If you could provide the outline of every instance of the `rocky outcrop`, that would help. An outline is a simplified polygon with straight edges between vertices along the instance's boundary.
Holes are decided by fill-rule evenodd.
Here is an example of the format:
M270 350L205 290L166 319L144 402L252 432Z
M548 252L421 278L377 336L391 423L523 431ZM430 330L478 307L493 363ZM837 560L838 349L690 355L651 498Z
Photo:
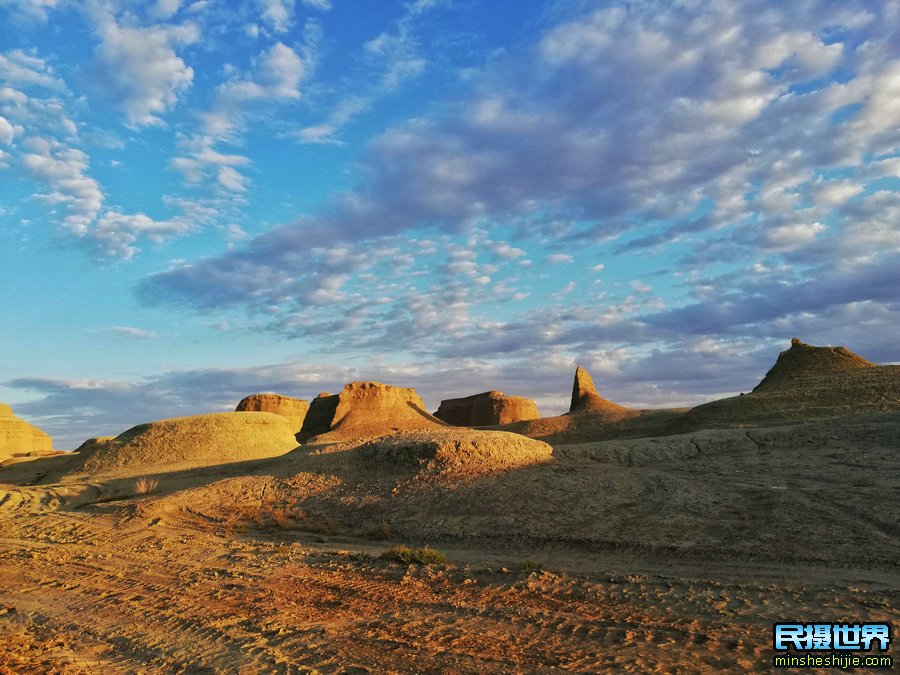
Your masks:
M397 387L375 382L353 382L345 386L339 395L321 394L313 400L298 438L302 441L331 441L380 436L403 430L441 428L447 425L425 411L424 403L412 388Z
M590 374L583 367L576 367L570 407L570 413L588 411L602 413L612 416L624 415L632 411L628 408L612 402L604 398L598 394Z
M297 435L297 439L302 442L319 435L328 433L331 429L339 399L339 395L333 395L327 392L321 392L311 403L301 430Z
M535 402L524 397L508 396L499 391L490 391L466 397L443 400L434 416L451 425L464 427L489 426L539 418Z
M85 455L83 471L94 473L125 469L141 470L147 467L157 467L169 465L204 466L272 457L281 455L295 448L297 443L287 418L272 413L252 412L227 412L168 419L136 426L112 439L105 437L90 440L79 448L79 455Z
M10 406L0 403L0 461L17 455L22 456L45 454L52 452L52 441L49 435L14 415Z
M842 347L817 347L805 344L794 338L789 349L780 353L774 365L751 393L720 399L693 408L673 425L673 432L681 433L704 428L719 428L768 426L867 413L900 411L900 366L879 366Z
M277 414L287 418L294 433L299 433L310 406L309 401L293 398L272 393L263 393L250 395L242 399L236 407L236 412L267 412Z
M754 392L803 386L803 382L809 379L834 374L852 372L879 366L842 347L818 347L805 344L795 337L791 341L791 347L778 355L775 365L768 371L762 381L754 388Z

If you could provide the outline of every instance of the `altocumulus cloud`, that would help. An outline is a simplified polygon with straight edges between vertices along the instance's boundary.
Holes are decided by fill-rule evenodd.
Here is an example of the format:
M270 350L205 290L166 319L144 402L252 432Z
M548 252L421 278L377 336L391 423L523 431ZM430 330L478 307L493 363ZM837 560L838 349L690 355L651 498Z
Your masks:
M410 311L419 298L460 311L462 326L438 352L462 354L461 345L492 346L506 354L543 344L585 350L590 339L648 344L700 335L771 335L773 322L788 328L810 311L837 318L851 305L893 319L896 306L883 292L895 266L898 245L893 217L896 193L875 188L897 176L898 110L893 96L900 68L891 27L899 20L897 4L860 2L722 2L713 4L656 2L630 3L563 16L527 50L479 71L464 98L445 102L428 115L391 128L372 142L363 160L363 183L335 198L322 212L270 231L221 256L192 262L146 279L140 294L149 303L176 302L204 310L244 307L259 318L275 305L279 316L269 327L290 333L299 324L312 334L347 326L344 304L323 313L319 299L354 299L358 332L382 337L386 348L400 335L422 335L427 319ZM409 236L466 236L479 227L490 236L499 227L510 228L516 241L558 249L546 258L553 263L571 259L560 247L592 247L601 258L617 251L637 257L671 247L681 298L666 308L629 295L613 309L572 297L571 309L528 310L509 321L484 321L473 297L448 297L447 287L500 277L457 267L443 285L413 293L407 284L386 284L376 291L381 313L363 309L377 299L355 281L372 269L380 246L387 251ZM767 270L789 266L792 273L759 278L742 270L745 262L768 263ZM729 273L710 273L716 263L730 263ZM870 338L865 343L885 355L882 343Z

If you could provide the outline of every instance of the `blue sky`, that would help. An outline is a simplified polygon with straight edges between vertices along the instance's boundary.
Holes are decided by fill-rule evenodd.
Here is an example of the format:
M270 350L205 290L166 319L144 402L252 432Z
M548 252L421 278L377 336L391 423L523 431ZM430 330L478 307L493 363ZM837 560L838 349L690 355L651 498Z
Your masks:
M66 447L152 419L231 408L246 393L269 390L307 398L359 378L416 387L432 409L443 399L495 388L535 398L543 414L564 412L576 362L589 368L604 396L634 406L682 406L751 389L793 335L813 344L843 344L880 363L899 361L900 293L900 3L878 1L682 1L256 0L244 1L0 0L0 285L5 300L0 333L0 397Z

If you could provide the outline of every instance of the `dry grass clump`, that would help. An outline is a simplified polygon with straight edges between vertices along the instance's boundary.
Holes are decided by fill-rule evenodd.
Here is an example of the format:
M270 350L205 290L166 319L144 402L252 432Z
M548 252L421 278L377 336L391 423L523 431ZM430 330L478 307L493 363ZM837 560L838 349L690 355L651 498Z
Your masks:
M237 500L222 504L219 509L221 515L220 522L227 533L245 532L249 528L265 531L280 531L293 530L333 536L343 532L343 524L330 514L307 510L301 507L300 500L295 497L278 498L264 495L258 502L249 503Z
M383 521L365 532L368 537L379 540L386 540L390 538L391 532L391 528L389 522Z
M522 563L521 567L522 571L528 574L536 571L540 571L543 569L543 565L539 562L534 561L529 558Z
M397 545L383 552L380 557L383 559L398 562L405 564L417 564L421 565L438 564L446 563L446 558L445 554L426 545L420 548L414 549L404 545Z
M138 495L145 495L154 492L158 487L159 483L158 479L153 478L141 477L135 482L135 493Z

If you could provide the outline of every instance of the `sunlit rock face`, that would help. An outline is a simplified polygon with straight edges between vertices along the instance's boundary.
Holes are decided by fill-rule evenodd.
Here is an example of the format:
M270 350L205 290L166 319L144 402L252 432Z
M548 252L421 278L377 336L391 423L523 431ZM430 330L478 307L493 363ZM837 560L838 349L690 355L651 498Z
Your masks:
M490 426L539 418L538 412L534 401L523 397L507 396L502 392L494 390L466 397L443 400L434 417L454 426Z
M295 434L299 433L302 428L306 415L310 407L309 401L285 396L273 393L262 393L247 396L240 401L236 408L236 412L267 412L280 415L288 419L292 429Z
M590 411L616 413L628 411L629 409L606 399L598 394L591 376L583 367L577 367L574 379L570 408L570 412Z
M51 437L38 428L28 423L14 415L10 406L6 404L0 403L0 461L16 455L26 455L30 453L42 453L52 451L52 441Z
M354 382L346 385L338 395L321 394L313 400L298 439L302 441L328 441L379 436L399 431L446 427L445 423L426 412L424 403L413 388L397 387L376 382Z

